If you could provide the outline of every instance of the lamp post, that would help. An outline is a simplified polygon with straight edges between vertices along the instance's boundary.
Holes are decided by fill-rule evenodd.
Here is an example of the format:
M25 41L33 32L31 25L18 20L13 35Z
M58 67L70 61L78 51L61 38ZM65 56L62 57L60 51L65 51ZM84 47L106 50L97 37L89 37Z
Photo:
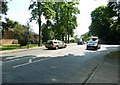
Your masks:
M28 21L27 23L28 30L27 33L27 49L29 49L29 37L30 35L29 30L30 26Z

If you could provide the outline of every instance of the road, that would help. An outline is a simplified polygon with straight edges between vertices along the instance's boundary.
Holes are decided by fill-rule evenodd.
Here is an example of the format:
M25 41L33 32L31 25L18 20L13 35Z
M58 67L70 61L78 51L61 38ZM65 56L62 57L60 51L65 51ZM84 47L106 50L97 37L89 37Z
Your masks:
M48 50L44 47L40 49L24 51L22 52L18 52L5 54L2 56L4 56L2 64L1 63L2 69L2 82L5 83L84 83L89 77L89 76L92 72L99 64L104 58L103 56L110 52L111 51L118 50L118 45L101 45L101 49L97 50L86 50L86 45L69 44L66 48L55 50Z

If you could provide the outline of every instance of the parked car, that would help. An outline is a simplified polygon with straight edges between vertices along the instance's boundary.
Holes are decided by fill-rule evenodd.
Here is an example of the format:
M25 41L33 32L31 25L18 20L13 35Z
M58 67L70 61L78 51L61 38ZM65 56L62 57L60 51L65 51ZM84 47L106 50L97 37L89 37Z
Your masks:
M100 46L98 37L92 37L88 42L86 48L87 49L97 49L95 50L100 49Z
M45 46L46 48L51 49L52 49L65 48L67 46L63 41L57 40L48 40Z

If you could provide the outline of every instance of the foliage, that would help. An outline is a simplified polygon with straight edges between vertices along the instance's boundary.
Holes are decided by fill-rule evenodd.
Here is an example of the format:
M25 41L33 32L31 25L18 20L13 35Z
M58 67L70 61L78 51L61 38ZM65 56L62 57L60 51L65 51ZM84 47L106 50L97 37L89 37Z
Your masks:
M77 7L75 5L79 4L75 2L56 2L54 6L54 9L53 9L56 13L56 17L53 19L54 23L54 28L53 28L55 33L55 37L56 39L60 39L64 40L64 37L67 37L68 34L68 43L69 41L69 37L70 35L73 36L73 28L74 30L77 25L76 15L75 17L75 15L79 13L79 11Z
M1 13L7 15L8 8L7 3L9 2L4 2L0 1Z
M46 24L43 24L42 27L42 34L43 38L42 36L43 40L42 38L43 42L47 42L47 40L50 40L54 38L54 34L52 30L50 29L48 29Z
M5 22L2 22L2 38L4 36L4 32L9 30L15 26L18 22L10 20L9 18L5 18Z
M3 27L2 32L2 37L4 37L4 33L5 31L9 31L9 29L11 33L12 31L12 34L13 38L18 40L18 43L22 46L23 46L27 45L28 41L28 37L31 39L29 40L33 43L36 43L36 40L35 42L34 37L35 33L31 30L28 29L28 26L22 25L15 21L11 20L8 18L4 19L7 21L5 22L1 22L3 23L2 26ZM29 36L28 35L29 32Z
M6 50L21 49L28 48L25 46L21 46L18 44L13 44L11 45L4 45L0 46L0 50L1 49L0 51ZM30 44L29 48L30 46L30 48L35 47L38 45L36 44Z
M17 23L18 25L18 22L10 20L9 18L5 18L5 21L7 22L2 22L3 31L4 30L10 30L8 29L13 28Z
M17 39L18 39L18 43L22 46L28 45L27 44L27 39L28 41L27 36L28 28L25 26L18 24L13 28L14 30L14 38Z
M114 51L107 54L106 57L109 58L114 59L112 60L117 60L119 63L120 59L120 50L116 51Z
M90 34L88 32L82 35L81 34L81 38L83 39L83 41L87 42L90 38Z
M92 22L89 28L90 29L90 33L93 35L97 35L101 40L106 42L107 43L112 43L116 44L114 43L119 43L120 39L118 36L120 36L120 25L118 21L118 17L115 15L117 15L117 11L113 9L113 7L109 5L110 6L101 6L97 8L91 13L92 21Z
M70 35L73 36L73 28L74 30L77 25L77 21L76 16L77 13L78 15L79 11L77 7L78 2L41 2L40 4L40 8L39 10L38 3L36 2L34 2L30 5L29 10L31 10L32 18L31 16L30 21L35 20L37 20L37 23L38 22L42 22L37 19L41 20L39 16L38 15L40 15L40 16L43 15L47 21L45 24L46 24L46 28L44 30L46 29L48 31L47 29L49 29L49 32L50 30L52 34L50 35L54 35L54 38L57 39L63 40L65 39L63 38L68 36L68 39ZM45 33L42 32L42 34L46 35L45 34ZM46 41L44 38L45 38L45 36L42 38ZM39 26L41 26L41 23L40 24ZM50 24L47 23L49 22ZM69 39L68 40L69 42Z
M18 23L13 29L14 31L13 30L14 34L14 38L15 40L16 38L21 46L25 46L29 43L28 42L33 44L38 42L34 39L36 34L26 26L24 25L22 25ZM29 37L29 42L28 40Z

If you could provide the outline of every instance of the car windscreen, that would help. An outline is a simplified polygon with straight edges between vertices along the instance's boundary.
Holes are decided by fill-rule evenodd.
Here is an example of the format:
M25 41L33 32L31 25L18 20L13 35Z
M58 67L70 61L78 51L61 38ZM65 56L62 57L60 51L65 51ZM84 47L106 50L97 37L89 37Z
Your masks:
M96 38L92 38L93 41L96 41L98 39Z

